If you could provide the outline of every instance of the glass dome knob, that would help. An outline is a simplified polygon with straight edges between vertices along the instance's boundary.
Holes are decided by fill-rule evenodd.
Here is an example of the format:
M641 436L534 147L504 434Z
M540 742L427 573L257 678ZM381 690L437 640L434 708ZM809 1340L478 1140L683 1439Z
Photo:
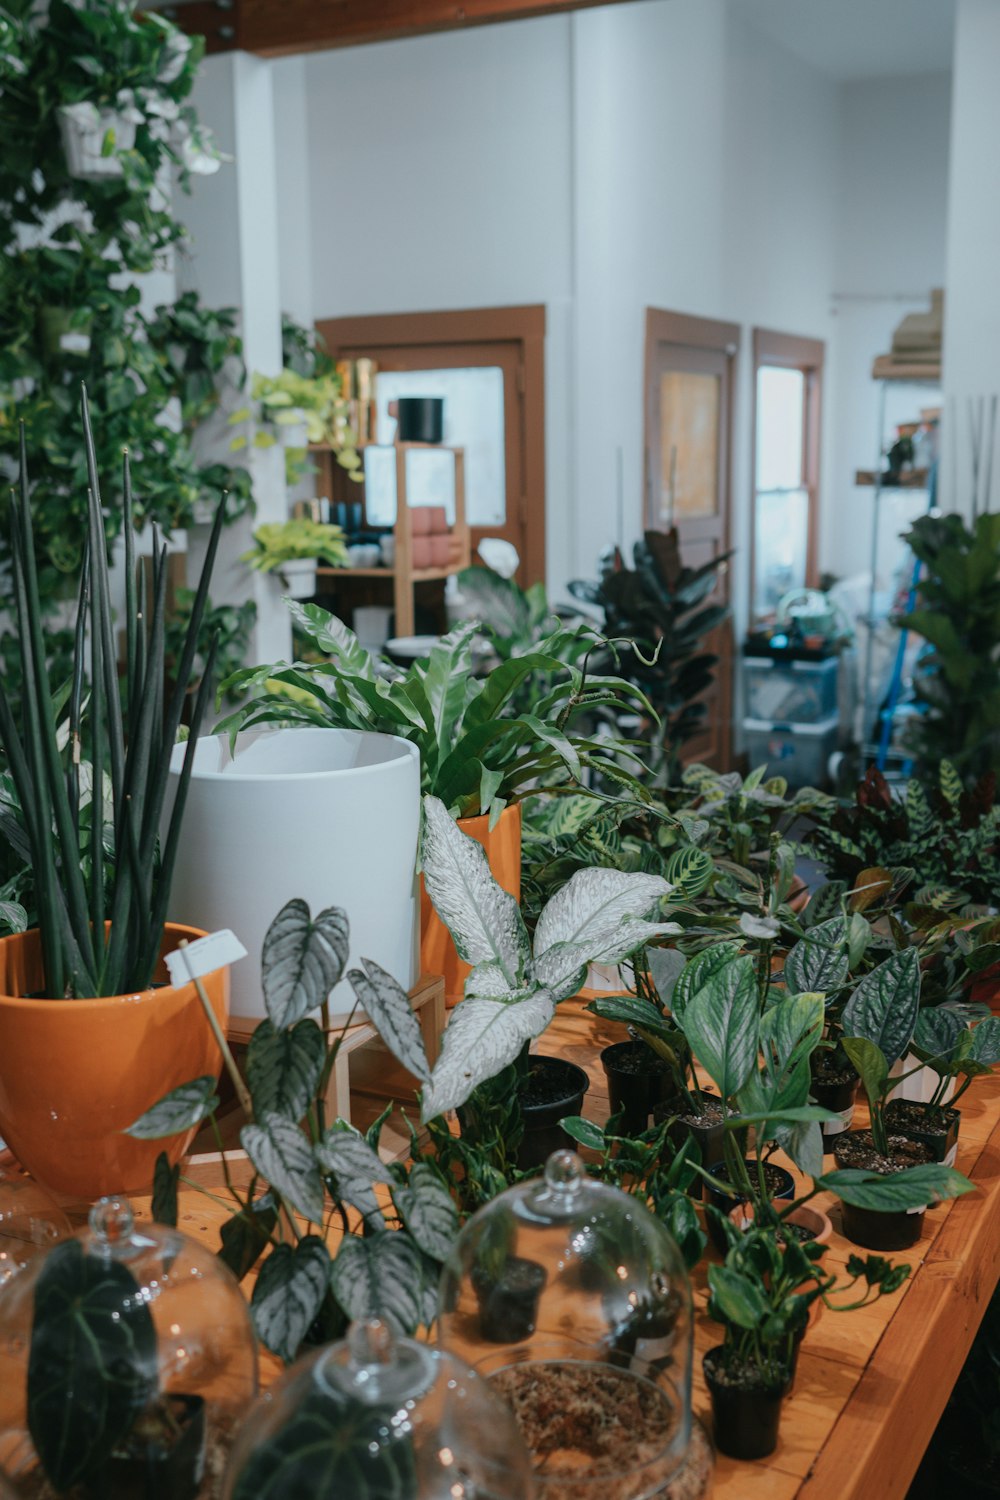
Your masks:
M127 1199L115 1197L103 1197L94 1204L89 1213L89 1226L98 1241L103 1244L112 1245L131 1236L134 1228L134 1214Z

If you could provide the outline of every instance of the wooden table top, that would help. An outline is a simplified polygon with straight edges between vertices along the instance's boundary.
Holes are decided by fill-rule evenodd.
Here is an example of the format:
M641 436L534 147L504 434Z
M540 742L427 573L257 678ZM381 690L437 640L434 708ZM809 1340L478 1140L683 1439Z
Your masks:
M778 1447L769 1459L747 1464L718 1456L714 1494L721 1500L903 1500L959 1372L1000 1274L1000 1078L977 1080L963 1099L957 1166L975 1181L978 1191L927 1211L919 1244L890 1258L911 1263L913 1273L900 1292L857 1312L838 1314L825 1309L808 1331L800 1354L794 1392L784 1403ZM601 1048L624 1037L624 1027L594 1019L578 1000L564 1003L544 1038L543 1051L568 1056L586 1069L592 1081L583 1113L602 1124L608 1115L606 1080L598 1058ZM701 1374L701 1354L721 1339L721 1330L705 1316L705 1261L694 1272L696 1323L694 1410L711 1429L710 1402ZM179 1228L216 1248L227 1208L187 1188L181 1193ZM858 1251L839 1235L840 1213L834 1200L816 1199L832 1217L835 1233L824 1260L833 1270ZM267 1384L281 1366L263 1353L260 1378ZM138 1214L148 1213L148 1198L135 1201Z

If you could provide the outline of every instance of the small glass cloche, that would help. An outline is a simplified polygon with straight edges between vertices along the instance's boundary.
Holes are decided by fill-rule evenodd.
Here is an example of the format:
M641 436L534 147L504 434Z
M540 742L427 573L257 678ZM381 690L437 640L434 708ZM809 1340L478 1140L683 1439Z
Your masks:
M71 1225L63 1212L40 1186L15 1166L2 1166L0 1170L0 1288L18 1271L61 1240L69 1237L72 1232Z
M451 1354L394 1334L378 1319L351 1324L346 1341L312 1352L289 1370L261 1397L244 1424L227 1473L223 1500L287 1500L298 1496L319 1500L532 1500L531 1465L511 1413L484 1382Z
M439 1323L440 1342L489 1379L515 1412L535 1469L538 1500L689 1500L710 1493L712 1460L708 1440L691 1415L692 1305L689 1281L680 1251L666 1229L640 1201L589 1177L580 1158L568 1150L550 1156L543 1174L505 1191L473 1216L460 1234L440 1280Z
M92 1208L88 1226L25 1266L0 1289L0 1468L24 1496L80 1495L120 1500L158 1495L187 1500L216 1491L232 1435L256 1391L256 1349L247 1303L234 1277L213 1253L176 1230L156 1224L135 1224L127 1200L104 1198Z

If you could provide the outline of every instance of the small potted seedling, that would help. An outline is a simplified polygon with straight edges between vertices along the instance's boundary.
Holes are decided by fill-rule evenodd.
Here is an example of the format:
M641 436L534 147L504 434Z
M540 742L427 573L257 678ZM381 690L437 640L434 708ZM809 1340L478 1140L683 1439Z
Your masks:
M661 976L666 972L674 979L684 966L684 958L673 950L649 950L646 964L634 962L635 992L592 999L586 1008L602 1019L627 1024L630 1040L613 1043L601 1051L601 1060L608 1082L610 1116L617 1119L622 1134L641 1135L647 1128L654 1110L660 1109L661 1118L682 1104L692 1108L693 1101L687 1085L698 1086L690 1071L690 1050L665 1005L670 993Z
M843 1047L860 1076L869 1103L869 1130L847 1132L836 1140L834 1154L839 1169L825 1179L844 1202L844 1233L855 1243L874 1249L904 1249L915 1243L922 1230L924 1212L928 1203L971 1191L974 1185L951 1167L932 1160L932 1152L923 1144L891 1131L887 1112L889 1093L903 1080L889 1076L891 1065L907 1052L918 1020L921 976L916 950L909 947L896 952L865 976L848 1001L842 1014Z
M1000 1059L1000 1018L988 1017L973 1028L969 1027L958 1013L943 1006L922 1008L918 1015L910 1048L936 1076L937 1082L929 1101L922 1102L899 1098L890 1099L885 1111L888 1130L925 1145L932 1161L953 1165L956 1157L961 1114L956 1104L975 1078L989 1073Z
M512 1253L512 1246L517 1233L513 1213L499 1211L481 1224L471 1276L479 1307L479 1328L481 1336L487 1343L514 1344L529 1338L534 1331L538 1305L547 1274L545 1268L538 1262Z
M716 1445L724 1454L741 1459L766 1458L777 1446L782 1400L790 1388L796 1354L813 1305L820 1299L833 1311L850 1311L898 1290L909 1273L909 1266L894 1267L880 1257L849 1257L846 1283L840 1285L818 1265L826 1247L812 1242L804 1244L780 1236L770 1227L757 1227L742 1235L733 1231L724 1264L708 1266L709 1316L724 1326L724 1342L705 1353L703 1366L712 1401ZM859 1280L865 1285L861 1296L844 1302Z

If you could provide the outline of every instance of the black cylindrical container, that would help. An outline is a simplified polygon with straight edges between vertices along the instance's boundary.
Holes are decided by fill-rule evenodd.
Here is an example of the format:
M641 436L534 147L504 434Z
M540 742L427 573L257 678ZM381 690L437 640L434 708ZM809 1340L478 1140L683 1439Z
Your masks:
M546 1280L546 1269L537 1262L523 1257L511 1256L504 1263L498 1276L493 1276L484 1268L477 1266L472 1270L472 1280L479 1304L481 1335L485 1341L504 1344L521 1342L534 1332L539 1299Z
M399 397L398 402L398 437L401 442L441 443L443 436L443 418L444 400L440 397Z
M650 1115L655 1105L668 1097L674 1090L669 1065L641 1041L623 1041L602 1049L601 1059L608 1081L610 1115L623 1113L623 1133L630 1135L640 1134L648 1128Z
M703 1362L705 1378L711 1395L715 1444L722 1453L738 1459L747 1460L765 1458L773 1452L777 1444L782 1402L785 1388L785 1378L772 1387L743 1387L720 1380L718 1374L723 1351L721 1345L706 1352Z
M543 1102L526 1102L523 1093L521 1100L524 1132L517 1154L517 1165L522 1171L543 1165L552 1152L572 1147L572 1141L558 1124L561 1119L580 1114L584 1096L589 1087L589 1078L582 1068L564 1059L532 1054L529 1060L529 1076L524 1086L530 1093L544 1093Z

